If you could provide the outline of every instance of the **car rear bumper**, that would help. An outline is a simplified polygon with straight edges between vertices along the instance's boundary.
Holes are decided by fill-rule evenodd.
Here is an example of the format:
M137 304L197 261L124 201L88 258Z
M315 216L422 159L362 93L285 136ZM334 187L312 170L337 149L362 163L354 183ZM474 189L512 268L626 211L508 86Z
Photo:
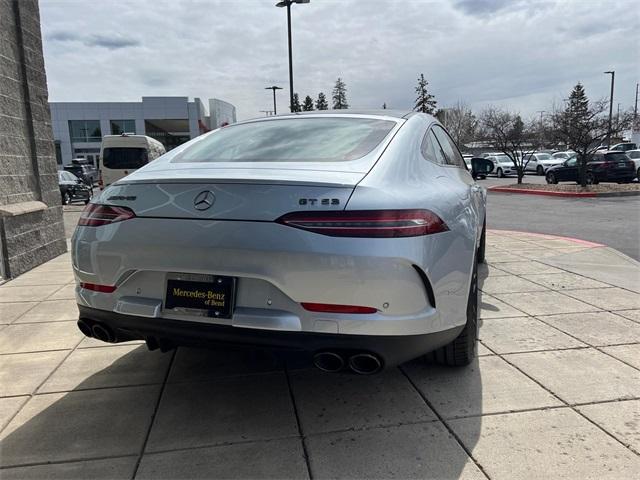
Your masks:
M189 346L211 347L228 345L245 346L278 350L292 350L312 354L325 351L331 351L346 356L356 353L372 353L381 358L384 367L391 367L425 354L451 342L458 336L463 326L453 328L428 334L412 335L347 335L322 333L277 331L247 328L240 328L231 326L178 320L139 317L131 315L125 315L78 305L80 319L91 325L97 323L107 327L112 332L114 343L133 340L146 340L152 345L171 347L184 345Z

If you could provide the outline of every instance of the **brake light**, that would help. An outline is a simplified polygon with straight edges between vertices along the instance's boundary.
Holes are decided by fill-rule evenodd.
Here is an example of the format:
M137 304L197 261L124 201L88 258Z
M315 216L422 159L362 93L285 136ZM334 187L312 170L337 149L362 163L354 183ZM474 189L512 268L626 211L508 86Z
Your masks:
M422 209L416 210L370 210L348 211L319 211L297 212L286 214L275 221L281 224L329 236L346 237L389 238L421 236L447 231L448 227L443 220L431 211Z
M315 303L309 303L303 302L302 305L304 309L312 312L333 313L360 314L371 314L377 312L376 308L362 306L342 305Z
M102 285L90 283L81 282L79 287L86 289L102 293L112 293L116 290L116 286Z
M78 226L99 226L106 225L130 219L135 217L135 213L130 209L126 207L107 205L89 203L85 208L82 213L78 222Z

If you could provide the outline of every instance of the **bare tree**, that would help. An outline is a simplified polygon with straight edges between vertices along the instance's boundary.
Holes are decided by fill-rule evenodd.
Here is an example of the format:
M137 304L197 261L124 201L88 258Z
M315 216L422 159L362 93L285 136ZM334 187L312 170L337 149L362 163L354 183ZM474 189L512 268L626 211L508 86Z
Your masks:
M481 131L480 135L495 149L501 152L509 157L513 163L516 169L518 178L517 182L521 185L524 175L525 169L531 158L534 137L531 126L525 124L519 113L511 112L494 107L489 107L482 112L480 119L481 127Z
M580 184L585 187L589 179L587 175L587 163L592 154L606 138L608 133L608 104L608 100L589 101L582 85L578 83L573 89L565 107L555 109L552 115L553 128L557 139L576 152L579 164L579 174ZM623 112L612 126L612 136L620 133L631 124L632 116L629 112Z
M478 120L468 106L464 103L459 101L455 106L448 108L441 109L437 112L436 116L444 125L451 136L459 147L475 139L478 128Z

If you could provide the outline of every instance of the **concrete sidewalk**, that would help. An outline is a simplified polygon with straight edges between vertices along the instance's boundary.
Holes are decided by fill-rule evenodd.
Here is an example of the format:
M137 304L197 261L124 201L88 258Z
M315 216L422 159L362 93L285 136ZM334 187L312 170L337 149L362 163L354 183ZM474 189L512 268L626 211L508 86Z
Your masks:
M109 345L85 338L77 330L73 280L68 253L0 287L0 374L1 478L418 478L588 478L607 479L638 478L640 466L640 270L638 263L604 246L544 235L497 231L488 233L488 265L481 267L481 356L469 367L457 369L436 367L417 361L374 377L324 374L265 352L249 350L212 351L181 348L171 353L150 352L140 343Z

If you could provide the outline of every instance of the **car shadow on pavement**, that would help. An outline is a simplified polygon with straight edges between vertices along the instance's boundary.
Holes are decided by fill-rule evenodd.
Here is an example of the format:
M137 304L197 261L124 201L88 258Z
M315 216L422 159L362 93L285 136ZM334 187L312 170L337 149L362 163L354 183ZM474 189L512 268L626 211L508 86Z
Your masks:
M63 365L50 377L53 392L33 395L3 431L0 455L2 478L131 478L136 471L136 478L307 478L335 478L412 477L455 478L481 472L466 453L472 451L479 435L482 385L477 361L466 368L443 368L415 361L378 375L327 374L308 367L302 357L252 350L209 350L181 348L169 353L150 352L143 345L131 347L108 366L81 377L83 371L91 370L92 358L115 353L113 346L75 350L86 357L85 365Z

